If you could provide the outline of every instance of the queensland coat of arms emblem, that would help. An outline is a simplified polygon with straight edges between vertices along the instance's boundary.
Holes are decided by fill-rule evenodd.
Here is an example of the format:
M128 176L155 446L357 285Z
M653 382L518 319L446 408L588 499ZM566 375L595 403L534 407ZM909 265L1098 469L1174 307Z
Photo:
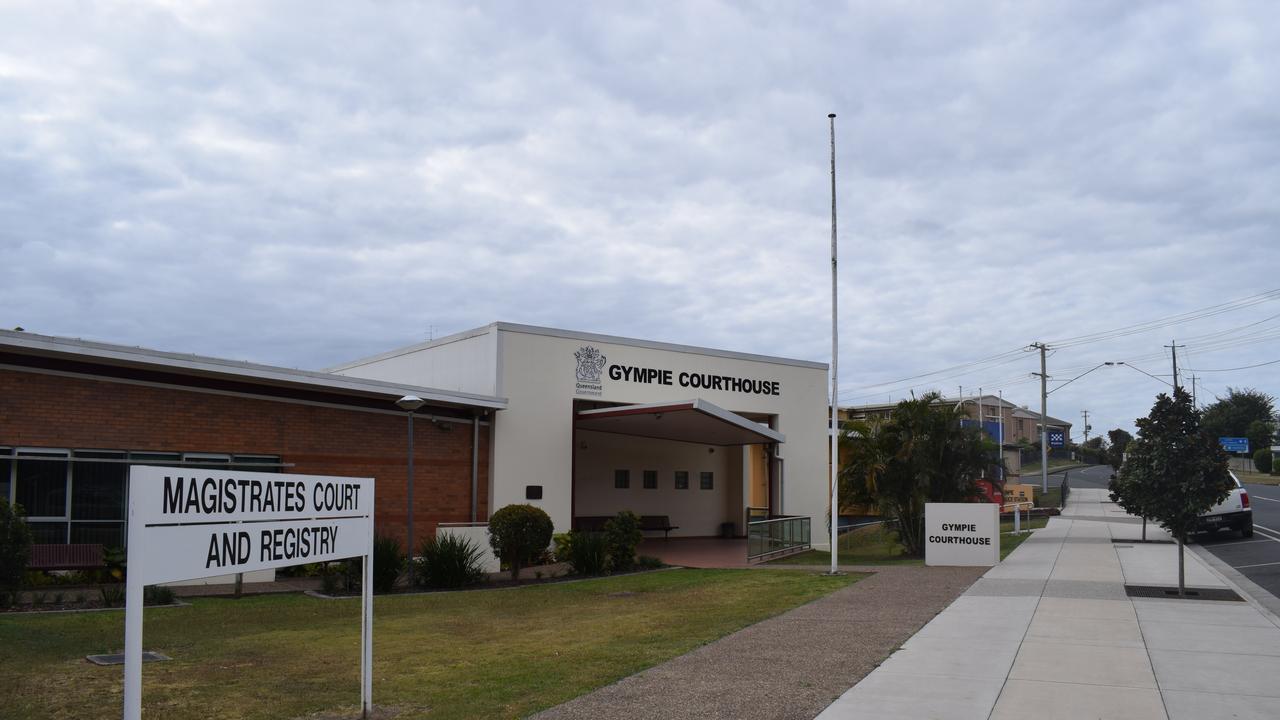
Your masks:
M584 346L574 353L576 360L576 378L579 382L588 383L600 383L603 369L606 362L605 356L596 348L589 346Z

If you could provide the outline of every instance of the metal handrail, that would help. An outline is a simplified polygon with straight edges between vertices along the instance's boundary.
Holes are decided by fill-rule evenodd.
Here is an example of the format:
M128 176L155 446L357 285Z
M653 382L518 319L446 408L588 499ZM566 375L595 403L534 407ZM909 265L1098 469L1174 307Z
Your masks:
M1034 506L1034 501L1015 501L1004 503L1000 512L1004 512L1007 507L1013 506L1014 524L1013 533L1021 533L1020 522L1020 515L1019 508L1022 506L1028 506L1028 521L1030 521L1030 511Z
M788 554L811 548L811 518L807 516L781 516L748 523L748 537L747 560L752 561L761 560L775 555Z

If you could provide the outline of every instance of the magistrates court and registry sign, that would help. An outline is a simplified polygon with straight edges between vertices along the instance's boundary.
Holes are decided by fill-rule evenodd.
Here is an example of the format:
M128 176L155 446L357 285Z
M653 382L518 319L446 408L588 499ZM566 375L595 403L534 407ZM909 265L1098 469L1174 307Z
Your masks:
M362 707L367 715L371 705L372 603L373 479L165 467L134 466L130 468L125 658L124 719L139 720L141 713L141 675L143 587L147 585L356 557L364 557L362 631Z

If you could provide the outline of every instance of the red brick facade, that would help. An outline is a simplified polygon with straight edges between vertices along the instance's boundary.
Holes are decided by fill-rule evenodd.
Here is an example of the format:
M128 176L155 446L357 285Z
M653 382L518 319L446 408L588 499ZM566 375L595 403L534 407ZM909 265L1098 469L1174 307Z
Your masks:
M171 452L202 452L276 455L291 465L284 472L370 477L376 478L376 524L379 532L403 539L406 531L407 427L404 413L390 414L120 382L0 369L0 446L14 446ZM415 542L433 534L437 523L469 521L473 430L469 420L434 423L426 419L433 409L424 405L415 424ZM478 518L487 519L488 468L490 424L480 425L478 496Z

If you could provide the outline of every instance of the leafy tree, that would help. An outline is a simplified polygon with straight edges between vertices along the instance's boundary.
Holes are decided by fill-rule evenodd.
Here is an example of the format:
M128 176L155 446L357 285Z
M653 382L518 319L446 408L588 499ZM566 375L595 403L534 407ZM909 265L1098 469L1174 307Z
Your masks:
M1268 474L1272 472L1273 468L1273 460L1271 452L1269 448L1260 448L1253 454L1253 463L1257 471L1261 473Z
M1273 443L1273 439L1275 435L1276 423L1272 421L1253 420L1249 425L1245 434L1249 442L1250 449L1253 451L1265 450L1269 452L1270 447Z
M1275 420L1275 397L1257 390L1228 388L1227 396L1216 401L1205 408L1203 412L1203 426L1207 434L1216 439L1220 437L1249 437L1251 424L1256 421L1272 424ZM1251 437L1251 448L1255 448Z
M1104 464L1109 462L1108 449L1102 436L1097 436L1086 441L1080 444L1077 448L1081 461L1091 464Z
M23 517L21 505L11 505L4 499L0 499L0 592L16 592L21 586L30 557L30 549L32 542L32 535L29 527Z
M920 398L900 402L888 419L848 422L841 434L843 464L839 474L842 496L853 502L874 502L883 514L897 522L899 539L907 555L922 555L924 546L924 510L927 502L959 502L973 500L978 496L975 481L984 470L1001 466L996 444L983 436L978 428L961 426L962 411L947 404L941 404L939 393L928 393Z
M537 558L551 543L553 532L553 524L547 513L538 507L526 504L513 504L499 509L489 519L490 543L498 557L510 567L513 581L518 582L520 569L526 564Z
M1227 497L1234 485L1227 468L1227 455L1218 442L1217 437L1206 432L1202 425L1201 413L1192 406L1189 393L1176 387L1172 398L1164 394L1159 395L1149 415L1136 421L1138 436L1129 446L1128 455L1112 488L1117 502L1127 509L1132 505L1162 525L1177 539L1179 548L1179 594L1185 594L1183 551L1186 539L1196 526L1199 516Z
M1133 439L1132 435L1125 430L1117 428L1112 430L1107 433L1110 444L1108 451L1108 461L1114 470L1119 470L1121 466L1126 448Z

